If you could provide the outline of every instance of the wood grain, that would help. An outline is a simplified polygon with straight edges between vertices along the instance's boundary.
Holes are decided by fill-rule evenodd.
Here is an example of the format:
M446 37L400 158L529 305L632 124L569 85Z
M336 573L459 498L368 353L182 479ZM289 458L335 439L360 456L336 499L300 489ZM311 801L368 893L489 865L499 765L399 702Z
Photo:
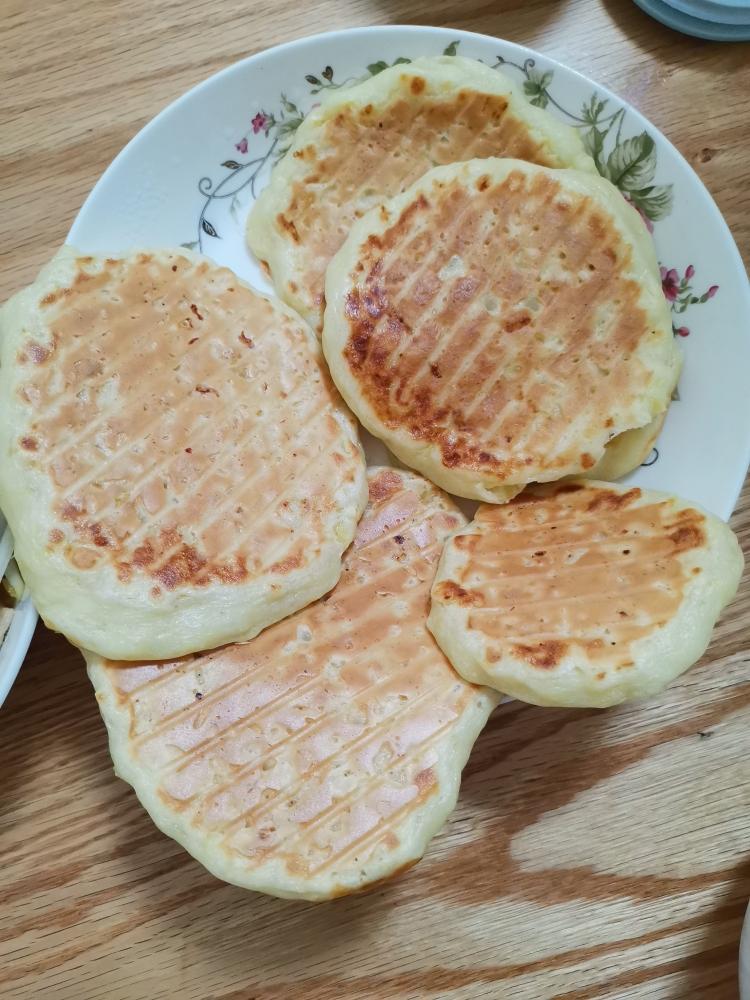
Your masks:
M509 703L494 715L467 768L459 809L421 864L399 881L370 895L316 907L263 898L217 882L153 827L131 792L111 771L103 728L80 658L65 642L41 628L0 719L0 996L16 998L222 998L226 1000L441 998L720 1000L736 997L736 957L741 920L750 890L748 757L750 753L750 588L746 580L703 662L659 700L602 713L543 710ZM539 48L618 91L663 128L704 179L730 224L746 262L750 255L750 46L711 44L684 38L649 20L628 0L532 2L521 0L319 0L307 3L231 0L37 0L3 0L1 231L0 297L27 283L63 237L88 190L116 152L165 104L220 67L274 43L317 31L370 23L430 23L486 32ZM750 552L750 492L746 489L733 523Z

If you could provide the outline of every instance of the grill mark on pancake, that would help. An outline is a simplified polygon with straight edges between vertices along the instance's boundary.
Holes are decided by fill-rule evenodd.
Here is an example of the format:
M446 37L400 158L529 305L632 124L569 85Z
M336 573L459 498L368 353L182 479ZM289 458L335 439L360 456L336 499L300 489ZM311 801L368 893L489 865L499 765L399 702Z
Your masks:
M331 761L367 745L383 734L379 726L381 720L375 720L372 725L367 726L353 739L336 747L330 754L315 762L292 783L279 789L277 795L265 803L239 813L221 827L214 826L213 829L221 829L225 842L240 829L248 826L248 820L252 820L254 825L277 806L282 805L284 796L288 800L290 796L295 795L310 779L320 777L323 781L331 775ZM402 720L424 705L440 689L440 685L435 685L422 692L414 701L406 701L390 715L385 717L390 727L385 731L388 738L392 732L392 724L397 720ZM337 714L328 718L320 720L322 724L338 721L345 721ZM339 803L344 809L357 801L348 796ZM241 782L244 775L240 775L234 782L224 788L231 789ZM248 777L256 768L248 771Z
M217 690L205 691L199 703L190 700L162 718L158 726L150 729L147 737L140 737L133 742L140 749L157 737L168 733L178 718L192 725L196 717L204 716L248 683L247 663L244 659L238 666L238 672L233 680L223 682ZM235 726L251 725L266 715L268 710L275 710L288 701L295 700L309 690L313 690L320 682L320 676L313 676L310 681L286 690L259 709L248 720L237 720L205 740L192 745L188 751L181 751L188 756L187 765L191 754L201 752L215 743L220 743L230 734L234 733ZM381 589L385 578L398 567L389 567L387 571L370 578L364 583L355 587L344 584L341 591L345 599L351 600L364 591ZM270 659L275 643L275 631L284 634L285 630L276 625L269 628L253 641L257 645L263 642L269 651L258 656L266 655ZM251 676L267 674L272 678L276 669L272 659L267 663L259 663ZM435 543L421 553L429 553L429 567L433 570L442 549ZM202 672L210 666L198 653L189 665L198 663ZM327 656L337 648L336 639L330 639L323 649ZM157 683L161 678L133 690L140 691ZM360 695L370 688L382 684L380 680L359 691ZM387 684L393 683L393 678L387 678ZM327 596L315 603L327 601ZM295 735L299 735L305 730L299 730Z
M463 360L458 371L455 372L455 360L445 366L454 371L449 382L439 395L442 399L452 389L457 398L475 399L484 395L481 387L477 387L471 373L471 365L474 360L490 351L496 338L498 320L493 321L485 312L485 322L476 330L472 323L463 323L452 337L440 345L442 360L449 353ZM474 237L467 236L459 242L457 238L464 228L462 222L467 213L471 212L472 200L464 189L454 186L449 191L447 201L455 197L463 206L450 233L451 240L445 239L446 247L443 256L450 259L454 255L460 255L467 247L480 245L484 242L478 235ZM470 303L481 315L479 297L486 293L491 275L486 273L484 283L476 291L474 303ZM506 364L515 363L518 357L526 358L525 344L519 344ZM484 232L483 237L498 223L492 215ZM464 418L468 417L474 408L471 403L461 411ZM481 208L472 213L473 221L480 222ZM446 326L456 322L455 317L444 316ZM408 382L410 389L416 382L416 377L412 374ZM552 188L545 199L550 200L555 196ZM466 380L462 383L462 377L469 369ZM481 329L484 329L485 339L481 339ZM408 297L404 293L396 302ZM449 215L454 216L454 212L447 211Z
M110 366L99 373L103 383L112 377L116 370L118 358L131 356L131 368L124 373L135 380L144 368L142 358L134 356L134 352L129 348L127 339L123 338L119 344L115 343L114 351L108 352L112 359ZM81 433L71 439L67 438L56 448L47 453L50 460L66 451L73 451L77 445L94 431L99 429L111 416L105 413L93 423L86 424ZM59 357L60 362L66 361L70 367L78 361L84 361L90 356L91 346L90 341L81 337L81 343L62 351ZM199 368L204 379L209 380L221 370L221 365L210 365L210 359L202 359ZM129 402L131 407L136 410L152 391L148 387ZM143 428L138 429L142 432L150 431L162 419L163 413ZM89 293L101 287L107 280L103 280L85 289ZM50 399L65 399L67 393L63 390ZM204 340L203 345L204 352L210 346L209 341ZM105 271L103 275L96 277L108 278L110 274Z
M524 456L528 448L528 444L544 419L538 405L546 398L549 373L540 365L533 349L534 344L525 337L518 337L511 353L510 364L522 367L515 379L507 380L501 375L495 384L488 380L466 412L469 418L481 404L487 409L494 409L491 403L493 392L500 395L504 403L486 429L486 438L492 440L501 435L504 427L520 457ZM548 265L555 254L555 245L568 229L567 220L560 220L551 237L546 255L536 263L539 274ZM538 331L554 326L553 317L547 316L548 307L539 296L542 307L534 318L534 327ZM514 424L510 414L523 409L524 405L532 410L531 415L521 421L520 428ZM553 465L557 435L553 434L553 440L548 442L546 453L547 465ZM534 292L533 279L531 283L515 294L519 300ZM558 316L564 311L558 304L565 292L561 290L549 299L551 303L557 303ZM574 350L578 341L586 338L573 332L568 350ZM555 196L554 186L550 188L542 202L546 205L551 204ZM507 396L513 387L523 386L521 398ZM549 362L552 369L554 362L545 356L545 363ZM579 207L584 214L587 210L585 205ZM579 290L575 289L576 298L580 297ZM520 249L520 243L514 249Z
M442 389L432 393L433 407L440 411L440 404L457 383L461 373L486 346L481 339L481 331L490 327L490 318L479 300L487 287L487 277L473 291L473 299L457 310L455 294L469 275L458 278L440 293L441 309L428 323L421 319L412 327L413 335L408 344L392 363L390 369L398 377L389 399L401 403L415 402L413 387L423 381L432 364L437 363L440 369L450 373ZM463 343L468 340L472 348L460 352L461 360L457 371L446 356L455 347L453 343L446 344L439 334L441 330L458 322L456 315L458 311L462 313L462 320L456 331L454 340ZM479 213L468 203L455 220L451 231L453 235L479 221ZM428 324L434 328L434 344L425 356L413 349L416 339ZM393 309L398 311L402 303L409 299L408 293L403 293L393 300ZM454 252L448 257L459 256L460 247L456 246L455 241L450 247Z
M477 697L478 689L457 679L422 623L431 581L446 534L464 520L433 493L425 506L411 490L410 476L397 492L374 477L370 480L382 497L367 512L384 533L371 539L364 524L362 545L350 550L340 585L310 608L264 631L253 643L169 665L166 678L142 668L123 704L142 717L140 735L131 743L135 753L155 766L164 801L188 816L194 828L219 831L227 848L251 870L271 858L282 860L290 874L314 876L358 852L369 860L385 831L399 830L405 818L440 791L435 751ZM274 650L296 635L299 646L285 655L280 690L256 711L242 707L242 692L248 687L253 702L279 672ZM366 831L347 821L348 810L368 809L381 788L395 789L386 809ZM264 799L264 762L281 753L277 766L293 768L287 780ZM339 650L342 662L339 675L329 680L320 666ZM339 783L338 772L349 766L360 779L351 790ZM261 835L268 823L280 827L284 835L279 844ZM191 699L194 670L204 675L199 702ZM373 660L367 634L384 635L377 659ZM109 676L127 684L128 667L110 667ZM173 743L177 756L158 767L154 762ZM342 647L342 628L352 630L353 653ZM384 676L379 662L393 662L389 657L405 662ZM310 713L295 730L287 711ZM266 720L258 735L243 744L243 735ZM404 621L400 634L389 635L387 625ZM310 629L310 649L299 635L299 628ZM291 746L304 753L304 766L296 763ZM170 713L154 726L151 711ZM211 674L218 680L215 690L206 689ZM217 731L214 723L223 717L230 723ZM198 742L184 744L194 728ZM397 602L404 602L402 619L396 612ZM200 731L211 719L210 737ZM390 839L386 849L393 850L401 842ZM329 829L343 818L339 832ZM173 731L184 747L174 745ZM380 712L366 711L375 703ZM409 509L406 521L397 517ZM392 596L375 597L382 590Z
M405 86L401 90L379 114L367 116L358 107L348 116L341 111L322 126L319 140L322 148L338 147L335 154L324 154L312 159L308 173L291 184L285 210L294 213L297 238L292 234L293 247L299 239L308 251L301 260L304 277L300 283L308 305L314 309L320 299L326 265L341 244L356 215L352 207L360 194L372 186L384 200L403 190L433 165L489 155L512 156L558 167L557 157L550 155L542 144L531 141L527 127L508 111L508 98L467 88L448 101L436 94L423 94L417 103L405 95ZM434 140L444 128L456 137L447 144ZM369 154L368 140L377 144L377 153ZM344 150L356 147L357 155L349 157ZM363 155L370 161L362 174ZM401 155L397 162L393 154L398 151ZM282 228L277 237L285 239ZM432 121L436 113L442 121ZM378 119L385 127L377 129Z
M229 738L234 739L271 717L292 702L303 701L306 695L317 693L321 687L321 675L313 675L306 683L286 688L279 697L265 704L251 715L237 719L230 725L204 740L182 751L183 755L161 769L166 777L177 775L201 763L208 753L216 747L222 747ZM269 752L276 753L281 749L310 736L330 723L332 717L324 707L316 717L277 742L269 744ZM262 750L243 763L241 772L235 771L231 781L226 781L211 791L214 796L224 793L257 770L262 759ZM357 687L350 678L347 683L354 696L358 699L395 687L398 679L381 677ZM215 697L209 704L210 710L247 684L247 678L239 677L237 683L231 686L225 685L218 689ZM148 739L141 740L139 749L146 747L154 738L169 732L170 725L148 734ZM273 677L275 668L273 663L264 665L265 669L257 672ZM172 719L184 716L184 709L173 713ZM311 715L315 711L314 706L306 706ZM190 712L195 717L200 717L204 712Z
M526 398L533 399L536 390L546 379L547 371L540 371L533 352L528 349L528 338L520 337L512 344L509 361L505 365L521 365L521 371L510 385L505 385L505 381L501 376L497 381L504 390L503 395L506 399L512 384L523 385ZM569 227L568 220L563 218L549 225L550 238L544 257L535 262L535 269L539 274L548 266L556 252L555 247L565 236ZM492 438L500 434L508 409L518 409L518 400L514 398L507 401L487 428L487 437ZM540 416L536 413L518 435L512 427L514 445L521 453L537 425ZM552 317L546 316L547 307L542 296L545 289L539 289L540 309L532 324L537 331L553 326ZM489 379L474 405L470 405L466 413L469 417L480 404L488 405L495 387ZM542 197L542 207L547 215L556 195L556 188L551 184ZM522 301L536 290L533 280L515 293L515 300ZM578 214L587 215L588 205L578 205ZM523 249L522 243L516 240L511 250L517 252ZM553 304L563 292L559 291L548 297ZM576 334L572 333L571 349L576 344ZM576 298L581 294L575 289ZM510 303L512 296L505 299Z
M205 410L205 402L192 396L192 392L187 392L178 402L185 416L190 418L189 422L194 423ZM210 382L222 369L221 365L211 367L210 361L201 359L197 366L203 370L203 377ZM202 433L196 432L190 437L194 447L214 432L215 428L210 420L205 420ZM163 463L156 461L146 468L136 484L138 488L163 467ZM132 439L106 457L109 464L122 457L132 449ZM150 435L151 431L163 422L163 413L159 413L150 423L139 429L141 437ZM91 436L91 431L99 429L112 416L105 414L93 427L87 428L75 443L79 445L86 435ZM62 499L70 499L79 490L82 481L90 485L92 479L79 479L68 487L68 492ZM127 401L130 409L137 409L141 402L148 397L151 391L147 390L133 401ZM233 366L225 366L225 379L231 379L236 370ZM245 360L241 356L238 360L237 369L246 367ZM167 460L174 461L180 456L170 456ZM68 450L73 454L75 449L69 447ZM232 389L237 389L233 383Z
M543 309L539 318L539 324L553 328L559 322L565 323L565 318L573 314L575 318L567 350L549 359L550 374L554 375L562 367L570 369L569 358L579 355L585 356L587 345L593 341L593 317L586 304L587 296L593 297L605 291L610 278L600 267L586 283L587 295L582 295L578 287L570 285L559 290L547 308ZM588 407L595 410L601 405L604 410L612 404L607 401L613 393L601 392L605 382L591 373L589 386L594 389L593 398L589 398ZM566 438L575 438L578 426L586 420L587 415L585 406L574 411L568 424ZM546 436L550 452L550 465L554 467L556 455L559 449L555 444L563 439L557 435L553 426ZM590 254L584 246L577 257L569 252L570 270L581 269L586 258ZM532 438L541 421L538 415L527 427L526 432L520 443L521 448ZM595 213L584 208L579 213L582 225L589 223ZM627 318L619 323L610 323L610 330L613 334L615 326L621 333L628 322ZM606 443L606 435L602 429L601 452ZM563 386L570 377L569 370L563 377ZM618 419L618 430L626 429ZM575 232L574 219L571 219L571 231ZM535 385L539 385L540 379L537 375ZM597 397L605 397L600 404ZM634 350L635 344L630 344L630 350ZM597 448L597 458L601 453Z
M258 493L260 487L254 478L242 481L224 497L215 511L212 519L201 527L201 534L204 539L213 526L224 517L227 509L232 504L241 505L246 493ZM303 467L292 469L282 481L272 504L278 506L289 494L296 482L316 463L322 464L326 457L316 453ZM144 536L158 531L160 523L165 527L174 520L180 521L181 505L171 509L167 522L157 521L135 532L129 539L130 545L141 540ZM304 428L308 433L295 442L295 446L302 451L318 421L327 415L327 411L318 407L307 419ZM179 541L159 554L162 564L151 567L152 573L158 577L161 567L183 544ZM269 474L269 480L277 468L284 464L283 457L279 456L278 462L265 461L257 466ZM223 470L209 467L203 479L190 485L193 492L206 483L210 476L220 476ZM252 524L254 515L262 509L259 504L242 514L245 523ZM221 560L232 549L225 547L217 550L213 555L213 560ZM239 445L239 449L246 447L258 429L253 427L250 432ZM306 530L304 525L295 531L295 535L305 533L312 538L316 531ZM274 451L269 448L262 449L266 455ZM182 503L190 503L192 498L188 496ZM312 522L305 527L314 528ZM236 453L229 457L236 460Z
M384 829L388 827L398 815L414 811L414 799L423 800L426 796L415 780L417 791L411 798L392 813L382 816L379 822L360 837L347 843L338 853L326 858L309 872L312 876L324 871L338 861L360 850L362 846L381 837ZM386 785L386 775L378 775L367 783L357 797L335 803L304 827L303 836L307 836L325 823L353 809L375 790ZM454 712L453 718L441 726L423 743L417 744L414 750L395 758L395 763L402 767L424 756L439 740L457 717L458 712ZM435 782L427 786L432 795L439 791L439 785ZM302 835L298 835L291 840L292 846L303 841ZM433 689L425 693L425 697L432 693ZM419 778L420 771L415 775L415 779ZM285 840L285 848L290 843ZM404 713L398 713L402 718Z
M352 274L355 295L374 288L387 313L378 325L366 324L349 314L349 341L343 353L369 404L387 425L415 428L443 451L444 463L488 467L504 479L530 478L528 464L544 465L547 448L558 437L562 443L548 464L549 468L579 468L584 464L574 439L586 423L601 440L592 450L603 449L610 432L624 427L599 428L595 414L605 400L612 407L611 395L628 389L640 363L631 357L647 328L638 303L640 288L623 275L629 265L629 253L622 253L619 231L609 232L603 210L575 195L565 209L557 202L558 186L549 176L535 175L530 180L514 172L485 193L461 191L458 202L450 185L433 186L429 195L435 230L443 231L439 214L449 205L454 216L465 217L469 200L483 210L499 203L501 219L511 226L521 224L525 198L541 204L541 229L549 215L553 221L536 242L545 253L542 266L549 266L559 252L566 255L559 280L553 275L544 280L558 287L556 296L542 296L530 330L560 329L560 345L552 345L546 337L543 348L524 334L493 336L487 322L479 350L466 344L468 324L456 330L457 308L451 325L450 292L441 292L450 304L440 319L426 319L424 310L411 301L415 278L398 283L398 258L395 249L414 223L403 214L379 237L379 249L359 252L370 273L363 283ZM454 223L421 270L437 272L455 253L464 258L466 272L480 278L475 298L487 288L486 250L479 257L461 242L460 226ZM452 350L459 355L472 352L493 375L484 377L469 364L458 379L448 379L436 390L427 375L430 363ZM578 408L580 400L558 372L560 364L572 368L569 358L584 354L583 345L594 358L580 367L576 381L597 386L594 397L587 399L580 416L568 413L573 397ZM492 287L501 303L540 292L535 266L521 272L511 264L501 275L502 282L522 282L506 295L494 274ZM442 401L452 389L454 398L462 398L469 385L469 403L451 415L458 442L447 442ZM410 334L384 350L387 317L403 317ZM598 302L610 312L603 341L594 339L594 309ZM492 254L522 252L516 237L498 235ZM615 274L618 278L619 307L603 295ZM524 367L517 378L497 377L494 370L520 364ZM495 456L491 454L495 440L504 429L514 444L510 449L502 440ZM589 279L578 275L592 256L597 261ZM428 339L425 350L424 329L429 322L442 331ZM360 333L368 345L365 352L351 350ZM379 263L389 257L393 262L383 279ZM599 368L613 371L612 377L602 379ZM499 394L500 408L488 404ZM497 323L509 314L505 304ZM388 273L394 278L394 287L388 287ZM627 364L617 360L621 354L629 357ZM383 376L384 356L389 377Z
M692 562L679 559L705 543L704 516L693 508L676 510L670 501L642 502L639 488L621 492L587 485L573 492L562 488L537 495L532 503L513 500L506 506L480 509L470 544L455 547L466 553L458 570L434 589L434 599L440 601L451 588L473 588L484 601L469 612L468 627L488 642L502 643L490 658L496 661L508 650L538 666L519 649L524 639L551 642L556 640L585 649L591 661L612 670L629 662L631 645L672 619L683 598L684 589L692 578ZM548 525L538 519L539 512L546 509L556 516L562 504L571 515ZM582 575L588 582L584 590L574 581ZM552 532L558 524L569 525L562 533ZM576 556L573 562L566 560L565 553Z
M239 442L232 442L232 451L226 464L217 468L208 463L202 477L190 483L190 495L185 498L178 507L172 509L168 523L176 518L178 513L186 502L191 502L196 490L208 484L212 476L219 481L221 476L226 474L237 461L237 452L241 452L256 438L258 442L257 452L264 454L264 461L257 466L272 475L274 470L284 461L272 443L258 434L269 429L262 425L252 425L247 435ZM171 472L171 467L166 468L161 464L150 468L147 474L134 485L138 489L149 480ZM132 545L139 541L149 532L155 531L161 521L154 524L147 524L133 532L127 541ZM310 412L304 414L304 420L313 423L321 417L326 415L326 410L319 406ZM237 500L237 493L247 489L248 481L244 480L235 487L235 491L226 497L226 505ZM168 459L172 466L176 467L182 457L178 455ZM219 518L215 517L213 521L203 527L203 532L207 531ZM309 465L294 471L298 475L302 475ZM206 432L213 430L209 424ZM256 507L252 513L258 512ZM302 450L301 443L298 449ZM306 430L309 425L305 423Z
M170 730L175 719L180 718L190 721L212 709L228 696L232 695L247 682L247 663L243 660L238 666L238 673L233 681L226 682L216 691L205 691L199 704L190 701L162 719L156 728L152 728L149 734L149 740L162 735ZM376 593L382 588L387 577L400 569L399 563L395 563L356 586L348 582L344 573L338 586L334 591L337 602L352 601L365 591L370 590ZM271 675L274 670L272 656L277 640L277 634L284 635L288 628L279 623L270 627L253 640L256 657L268 656L270 663L260 664L252 673L263 673L267 668ZM429 546L417 549L412 555L409 564L412 568L421 564L433 572L442 549L442 542L433 541ZM413 534L422 525L434 520L443 510L435 507L421 511L419 520L399 524L395 531L406 535ZM394 535L385 535L356 550L357 556L365 549L380 544L385 551L393 551L390 542ZM185 661L187 665L201 664L200 670L206 670L210 663L205 663L203 656L199 653L189 661ZM337 638L331 638L323 648L322 654L329 656L337 647ZM275 700L254 714L251 722L265 714L265 708L277 704ZM208 743L226 736L231 726L208 739ZM327 602L329 595L325 595L311 607ZM300 612L295 618L309 619L308 614ZM204 743L196 743L191 750L203 749ZM309 686L303 683L299 691L305 690ZM222 654L212 654L210 659L215 659ZM282 700L286 698L286 692L279 696ZM296 697L297 688L290 691ZM313 685L321 678L313 678ZM140 746L143 741L138 741L136 745Z
M496 335L497 322L482 304L482 296L488 294L489 277L485 277L484 282L475 290L474 302L469 302L463 313L463 322L456 326L456 335L447 342L439 342L437 351L433 352L433 357L443 369L450 373L443 388L433 395L436 407L443 404L447 396L454 395L459 398L471 397L475 389L472 383L472 373L474 364L490 347ZM477 240L481 242L491 227L491 223L477 235ZM469 416L474 408L472 404L463 409L463 416Z
M72 547L65 552L78 566L101 560L102 547L97 540L108 541L107 563L114 563L124 583L134 572L154 574L167 588L217 579L224 583L239 583L248 576L243 538L252 526L237 522L236 542L227 536L218 555L201 542L216 534L220 516L236 497L258 486L257 479L231 484L244 449L252 444L270 460L255 464L269 482L278 472L279 438L284 432L254 420L250 400L232 414L226 407L246 393L247 356L235 347L231 336L252 293L234 287L234 277L218 268L201 291L200 306L190 302L186 278L212 273L208 264L187 262L178 278L163 277L168 264L143 255L135 263L108 260L103 272L76 283L66 299L64 314L51 313L46 322L54 331L55 367L34 376L50 401L39 424L49 425L47 461L55 461L54 480L67 483L59 492L56 512L70 523ZM316 425L331 412L331 389L315 355L307 357L307 339L286 317L276 315L270 305L254 296L250 308L253 323L273 325L278 335L261 337L260 349L253 352L252 366L256 368L253 392L258 400L261 377L283 353L279 341L291 347L284 360L282 380L270 395L283 397L288 414L304 418L308 444ZM197 537L184 537L181 522L188 507L196 505L195 487L222 494L222 505L209 522L191 517L200 527ZM199 368L201 385L226 398L220 426L211 419L212 405L190 391ZM233 441L229 458L219 466L211 464L210 448L215 436L231 437L238 421L246 433ZM199 346L187 354L178 320L183 310L187 322L206 327ZM313 503L334 484L347 469L326 468L323 454ZM110 384L134 417L137 434L117 416L104 393ZM139 390L144 350L164 386L151 379ZM292 570L289 553L277 545L277 565ZM90 398L71 402L71 386L86 389ZM306 537L317 538L318 516L307 525ZM298 483L314 463L309 461L294 471ZM279 487L281 501L291 493L289 476ZM295 402L305 390L306 411L301 414ZM134 324L134 339L115 334ZM102 337L91 337L86 323L102 329ZM190 448L177 448L174 440L188 436ZM127 460L132 457L139 470L134 481ZM62 442L57 426L73 427ZM335 439L343 434L340 426L328 423ZM156 413L140 424L148 403ZM172 377L169 365L182 365L184 371ZM131 452L136 440L144 441L140 455ZM164 421L170 403L179 414ZM125 442L106 451L106 439ZM158 440L149 438L162 423L164 429ZM80 547L94 540L99 552ZM177 505L169 503L168 491L176 495ZM178 347L172 347L171 333L177 333ZM103 305L110 315L99 316ZM164 452L153 461L154 450Z

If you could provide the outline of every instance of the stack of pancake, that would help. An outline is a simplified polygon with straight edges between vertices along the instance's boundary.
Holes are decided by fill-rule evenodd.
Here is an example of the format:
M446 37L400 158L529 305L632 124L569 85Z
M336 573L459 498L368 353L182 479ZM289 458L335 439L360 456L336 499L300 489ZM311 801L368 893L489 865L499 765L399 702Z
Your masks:
M134 788L155 822L221 879L280 896L323 899L360 890L416 862L455 804L462 767L487 717L504 693L541 705L605 706L657 692L701 656L721 609L736 591L743 560L735 537L721 520L675 497L608 483L638 466L658 433L681 369L650 237L637 213L595 169L576 133L530 103L512 82L477 62L447 56L396 66L363 83L335 92L310 114L249 215L247 241L269 272L280 299L265 297L228 270L183 249L154 249L95 259L66 246L0 313L0 505L16 538L16 559L44 621L82 649L106 724L115 768ZM392 465L367 469L357 421L392 451ZM472 522L443 490L480 503Z

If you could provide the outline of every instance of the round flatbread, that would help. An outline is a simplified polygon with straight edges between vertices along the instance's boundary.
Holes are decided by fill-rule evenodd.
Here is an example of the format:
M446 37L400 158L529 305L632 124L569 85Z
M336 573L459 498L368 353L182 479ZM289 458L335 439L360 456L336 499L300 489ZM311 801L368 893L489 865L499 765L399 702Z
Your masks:
M596 172L577 132L527 100L520 86L506 76L474 60L458 57L419 58L408 64L398 64L357 85L330 92L299 126L292 146L274 170L269 184L252 207L247 226L248 246L269 268L278 295L303 315L315 330L322 327L325 270L355 221L374 206L402 191L433 166L484 156L511 156L553 167L573 167Z
M15 537L17 560L42 618L77 644L112 657L131 659L172 656L249 637L320 596L339 579L341 553L350 542L366 499L365 465L354 424L329 381L315 336L291 310L258 294L228 270L185 251L140 252L117 260L86 257L66 246L30 287L8 302L0 314L0 503Z
M614 435L648 424L666 409L681 366L652 244L641 218L609 181L579 171L553 170L515 160L484 159L435 168L400 196L359 220L329 268L323 346L334 380L356 416L402 460L457 496L502 503L528 482L544 482L593 469Z
M119 664L88 656L89 672L108 731L115 770L131 784L154 821L220 879L277 896L321 900L361 890L416 863L455 805L462 767L497 698L493 693L466 683L456 674L425 627L429 590L445 537L467 522L450 500L415 474L382 468L369 472L370 502L346 557L340 582L325 598L270 628L250 642L168 663Z
M433 586L429 627L461 676L520 699L540 705L603 707L657 693L702 656L720 612L737 591L744 560L736 537L724 522L689 503L663 493L583 480L530 489L504 506L481 506L473 522L447 542Z

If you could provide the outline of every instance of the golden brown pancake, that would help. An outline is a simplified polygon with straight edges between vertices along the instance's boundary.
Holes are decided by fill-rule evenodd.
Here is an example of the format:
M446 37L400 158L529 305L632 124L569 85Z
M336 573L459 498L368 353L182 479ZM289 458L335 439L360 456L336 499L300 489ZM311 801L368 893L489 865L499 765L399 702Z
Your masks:
M552 170L514 160L485 159L433 169L405 193L359 220L329 268L323 346L331 373L344 398L367 429L385 443L399 459L457 495L493 502L504 501L527 482L552 480L593 469L614 435L649 423L667 407L680 365L650 237L638 216L609 181L573 170Z
M44 621L86 648L125 659L174 655L248 637L326 592L338 579L341 554L351 540L366 497L365 468L354 425L327 376L315 337L291 310L256 293L228 270L182 250L140 253L119 259L93 259L65 247L33 285L6 304L0 315L2 366L0 370L0 446L8 458L0 470L0 501L16 540L16 558Z
M510 156L553 167L573 167L596 172L577 132L528 102L519 86L501 73L474 60L457 57L437 57L396 65L357 85L329 92L319 106L312 110L298 130L290 150L274 170L270 182L253 207L248 220L247 237L251 249L269 267L277 293L317 329L322 327L325 270L355 221L374 206L406 189L431 167L476 157Z
M429 627L457 670L468 679L539 705L602 706L657 693L703 654L716 618L737 590L744 560L735 536L724 522L691 504L663 493L583 480L530 489L503 506L481 506L471 524L448 540L433 586Z
M117 773L132 785L159 828L175 838L215 875L238 885L280 896L323 900L362 889L415 863L455 805L462 766L496 699L494 695L459 679L425 627L430 586L445 537L466 520L448 499L415 474L384 468L370 471L370 503L345 558L341 581L325 598L268 629L252 641L168 663L124 664L89 658L89 671L110 736L110 746Z

